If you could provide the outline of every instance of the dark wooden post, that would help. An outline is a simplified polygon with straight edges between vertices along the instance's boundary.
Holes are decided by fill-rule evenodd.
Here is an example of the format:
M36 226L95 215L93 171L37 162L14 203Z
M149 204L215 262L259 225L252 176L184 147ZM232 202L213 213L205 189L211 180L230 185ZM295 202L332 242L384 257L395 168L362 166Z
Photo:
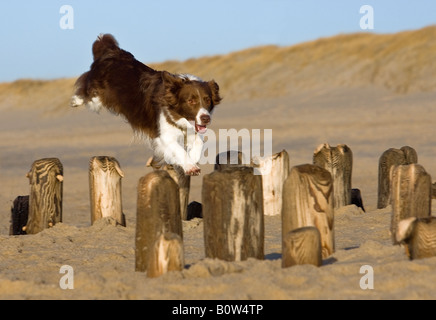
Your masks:
M192 201L188 206L187 220L191 220L195 218L203 218L202 209L202 204L196 201Z
M26 234L25 229L28 220L29 210L29 195L25 196L19 196L15 199L11 208L11 216L10 235L22 235Z
M106 156L98 156L90 158L89 173L89 181L91 208L91 224L94 224L95 221L105 217L112 217L119 225L126 226L125 216L122 211L122 193L121 180L124 176L119 163L115 158Z
M397 228L399 221L412 217L424 218L431 215L431 208L432 190L431 177L420 164L411 164L409 165L403 165L395 166L392 171L392 185L391 189L392 209L391 232L393 244L396 244Z
M384 208L390 205L391 197L390 186L391 188L391 170L393 166L410 164L417 163L418 159L416 151L412 147L405 146L400 149L391 148L385 151L381 156L379 160L378 185L378 197L377 208L380 209Z
M137 213L136 236L136 247L135 254L136 260L135 267L136 271L146 272L147 268L148 252L160 235L169 232L178 235L183 239L182 222L180 212L180 205L178 187L176 183L170 176L167 171L162 170L158 170L150 173L140 179L138 186Z
M309 164L294 166L291 170L289 176L285 181L283 193L282 224L282 238L289 232L302 227L311 226L316 226L321 235L322 253L322 257L325 258L334 253L335 248L334 239L334 233L333 184L331 174L325 169L315 165Z
M360 189L357 189L355 188L351 190L351 204L353 204L361 208L365 213L365 209L364 207L361 193Z
M242 152L240 151L228 150L230 151L219 153L216 157L216 161L214 166L214 170L220 171L225 169L229 167L233 167L246 166L246 164L244 164L244 156Z
M251 257L259 259L264 259L264 224L261 176L253 174L253 167L230 167L204 176L202 195L205 247L206 257L232 261L246 260Z
M28 234L35 234L45 229L53 226L57 223L62 222L62 207L63 185L63 167L59 159L55 158L44 158L33 163L31 169L27 175L31 186L29 201L29 214L27 223L23 230Z
M304 264L311 264L317 266L322 266L322 259L321 236L319 230L315 227L302 227L289 232L283 236L283 242L282 265L283 269L291 266Z
M331 173L333 181L334 195L333 205L335 209L351 204L352 175L353 157L352 151L347 145L341 144L336 147L332 147L328 144L321 144L315 151L313 157L313 163L325 169Z
M436 256L436 217L419 218L413 217L407 219L401 220L398 225L397 242L406 244L406 253L410 259L418 259L432 257Z
M289 154L284 150L269 157L253 159L253 167L257 167L262 176L262 183L264 204L264 215L280 215L282 207L282 198L283 185L289 173Z
M170 271L181 271L184 267L184 261L183 242L181 237L174 233L166 233L160 235L156 240L149 253L147 271L147 276L151 278L158 277Z

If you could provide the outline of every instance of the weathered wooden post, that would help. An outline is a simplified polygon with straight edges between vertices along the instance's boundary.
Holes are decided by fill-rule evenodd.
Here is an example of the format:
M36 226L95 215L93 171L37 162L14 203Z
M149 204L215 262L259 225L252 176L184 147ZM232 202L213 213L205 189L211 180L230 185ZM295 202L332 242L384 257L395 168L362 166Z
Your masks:
M230 167L204 176L202 194L204 233L206 257L232 261L238 261L245 260L251 257L264 260L264 223L261 175L254 175L252 167Z
M9 235L23 235L27 233L23 229L26 225L28 220L29 208L29 195L25 196L19 196L15 199L11 208L11 222Z
M156 170L162 169L167 171L176 183L178 184L179 188L180 206L180 210L181 216L183 220L187 220L187 209L189 201L190 185L191 180L191 176L185 174L184 170L179 166L175 166L167 164L160 164L159 160L152 157L147 161L147 166L152 168Z
M396 239L398 243L406 243L406 253L410 259L418 259L436 256L436 218L432 217L420 218L412 217L400 221L398 225L398 230Z
M202 209L202 204L196 201L192 201L188 206L187 220L191 220L195 218L203 218Z
M432 199L436 199L436 183L433 183L432 186Z
M294 230L303 227L310 226L314 226L319 230L321 237L322 253L322 257L325 258L335 252L334 231L333 184L331 174L325 169L315 165L309 164L305 164L292 167L289 176L285 181L283 193L282 224L282 237Z
M94 224L95 221L105 217L112 217L119 225L126 226L125 216L122 211L122 193L121 180L124 176L119 163L115 158L106 156L97 156L90 159L89 170L89 183L91 207L91 224Z
M317 266L322 266L322 257L321 236L318 229L315 227L302 227L289 232L283 236L282 268L290 267L295 265L310 264Z
M46 158L35 161L32 165L31 169L27 175L31 186L29 200L29 214L27 223L23 230L28 234L35 234L45 229L53 226L57 223L62 222L62 207L63 185L63 167L59 159L55 158Z
M153 278L158 277L170 271L182 271L184 267L184 260L183 243L182 239L179 235L172 233L166 233L160 235L156 240L149 252L147 271L147 277Z
M391 194L390 190L391 184L391 170L393 166L402 165L406 165L414 163L417 163L418 159L416 151L412 147L405 146L400 149L391 148L385 151L381 156L379 160L378 183L378 197L377 208L380 209L387 207L390 203L391 199Z
M162 169L167 171L169 174L178 185L179 187L180 209L181 216L182 220L187 220L187 211L189 199L191 176L185 174L184 170L180 166L165 165Z
M353 204L361 208L365 213L365 209L364 207L362 198L360 189L355 188L351 190L351 204Z
M263 197L264 201L263 205L264 207L264 215L277 215L281 214L282 204L282 198L283 185L289 173L289 154L284 150L266 158L253 158L253 167L257 167L262 176Z
M420 164L411 164L409 165L403 165L395 166L392 171L392 185L391 189L392 209L391 229L392 241L396 245L397 229L399 221L412 217L424 218L431 215L431 208L432 190L431 177Z
M229 167L233 167L246 166L248 165L243 163L245 163L244 154L240 151L229 150L229 151L217 154L215 163L214 168L214 170L220 171L225 169Z
M138 185L137 214L136 232L135 267L136 271L146 272L147 268L149 251L160 235L169 232L178 235L183 238L182 222L180 214L180 205L178 187L176 183L170 176L167 171L162 170L158 170L150 173L141 178Z
M334 209L351 204L352 175L353 157L351 149L346 144L341 144L336 147L332 147L328 144L322 144L314 151L313 158L313 164L317 165L325 169L331 173L333 181L334 194L333 201Z

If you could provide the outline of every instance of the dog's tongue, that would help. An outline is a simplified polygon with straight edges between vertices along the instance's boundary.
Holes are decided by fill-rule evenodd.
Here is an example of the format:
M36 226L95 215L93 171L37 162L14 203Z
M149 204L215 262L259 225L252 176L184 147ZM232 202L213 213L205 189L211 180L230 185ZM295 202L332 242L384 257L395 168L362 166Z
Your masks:
M198 133L202 134L206 133L207 129L207 127L205 126L200 125L196 124L195 123L195 128Z

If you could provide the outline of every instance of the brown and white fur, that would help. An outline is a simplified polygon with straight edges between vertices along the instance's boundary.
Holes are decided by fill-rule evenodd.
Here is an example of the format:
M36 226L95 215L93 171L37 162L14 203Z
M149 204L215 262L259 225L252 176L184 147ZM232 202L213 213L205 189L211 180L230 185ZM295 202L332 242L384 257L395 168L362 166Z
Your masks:
M211 121L211 114L215 106L220 103L219 87L215 81L206 82L194 76L185 74L175 75L165 71L157 71L136 60L132 54L119 48L118 43L111 34L99 35L93 46L94 61L89 71L80 76L77 81L75 94L72 99L71 106L76 107L84 105L97 112L103 107L115 114L124 116L135 131L147 138L154 153L153 162L165 162L172 165L181 166L187 175L200 175L198 164L201 156L203 145L202 137Z

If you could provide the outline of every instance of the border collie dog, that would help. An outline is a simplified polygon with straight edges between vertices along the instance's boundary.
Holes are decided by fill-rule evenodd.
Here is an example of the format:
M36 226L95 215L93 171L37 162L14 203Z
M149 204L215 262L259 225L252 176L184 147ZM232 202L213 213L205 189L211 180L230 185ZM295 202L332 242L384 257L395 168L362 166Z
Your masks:
M135 132L143 136L149 141L154 153L153 163L165 163L182 167L186 175L200 175L200 169L197 165L201 156L203 145L203 135L211 121L211 114L215 106L219 104L221 100L218 84L213 80L206 82L194 76L186 74L175 75L165 71L157 71L136 60L133 55L126 51L121 49L113 36L109 34L99 35L92 48L94 60L89 71L79 77L75 85L75 92L70 105L76 107L84 105L97 112L103 107L115 114L124 116Z

